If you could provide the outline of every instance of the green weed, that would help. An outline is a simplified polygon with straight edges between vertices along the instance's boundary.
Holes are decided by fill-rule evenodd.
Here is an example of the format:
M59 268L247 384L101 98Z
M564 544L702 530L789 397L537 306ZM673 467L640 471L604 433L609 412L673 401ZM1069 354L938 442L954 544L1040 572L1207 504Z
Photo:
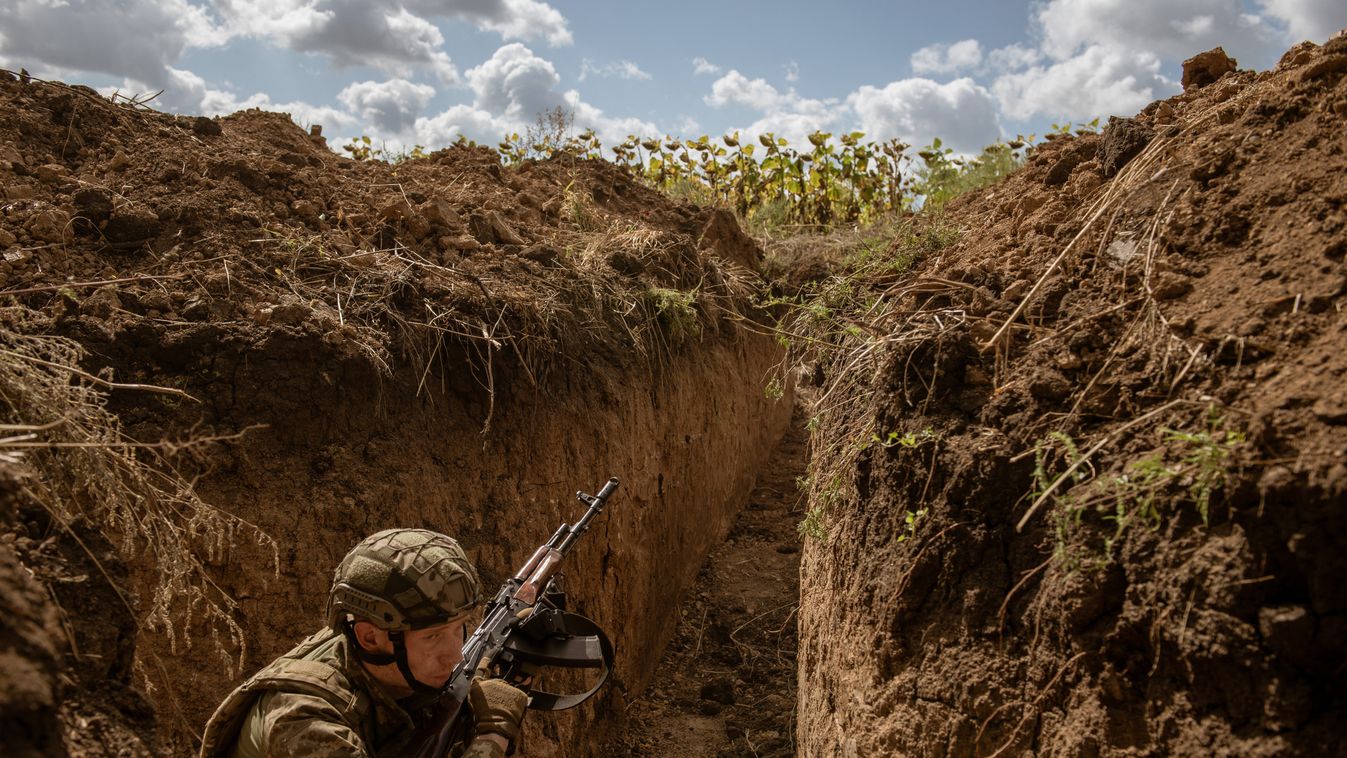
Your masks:
M784 386L779 377L773 377L767 384L764 389L764 395L766 399L774 400L778 400L784 397Z
M1057 458L1059 447L1063 458L1061 469L1063 471L1075 465L1081 459L1078 447L1070 435L1054 431L1035 445L1035 466L1033 472L1033 486L1029 495L1030 501L1037 501L1057 480L1060 472L1050 463ZM1058 487L1051 495L1054 506L1052 512L1054 535L1054 557L1074 569L1080 562L1073 548L1084 508L1076 497L1068 490ZM1072 474L1072 479L1078 483L1089 476L1083 467L1077 467Z
M872 434L871 441L887 449L897 446L910 449L914 449L926 442L936 439L936 435L931 427L927 427L919 432L908 432L900 435L895 431L890 431L883 437L877 434Z
M909 510L905 511L904 520L904 530L897 536L896 541L900 543L904 542L908 539L915 536L918 526L928 514L928 509L922 508L915 511Z
M827 542L827 534L823 518L823 507L815 506L809 509L804 518L797 526L799 534L803 537L823 542Z
M1007 143L998 142L985 148L980 155L970 158L954 156L950 148L942 146L942 141L936 137L931 145L918 152L925 166L917 172L918 180L912 192L922 199L923 209L936 209L960 195L998 181L1020 167L1024 161L1023 154Z
M410 159L425 158L428 154L423 145L415 145L409 149L405 148L399 151L391 151L386 146L374 147L371 138L366 135L360 135L341 148L348 153L352 159L357 161L380 160L394 164L400 163Z
M826 485L815 487L816 482L811 475L796 479L797 487L810 494L813 503L797 528L802 537L812 538L826 543L827 531L825 516L828 510L841 499L843 480L840 474L830 479Z
M1161 511L1161 494L1182 488L1196 508L1204 526L1209 526L1211 498L1228 482L1230 461L1235 449L1246 441L1243 433L1226 428L1225 418L1213 410L1208 417L1206 428L1195 433L1166 428L1159 430L1162 449L1129 463L1121 474L1096 478L1086 463L1074 469L1070 486L1059 487L1053 494L1054 556L1073 570L1085 565L1101 566L1116 559L1116 550L1134 525L1156 531L1174 514ZM1067 467L1072 467L1081 457L1075 442L1067 435L1056 431L1036 444L1033 483L1029 497L1036 501ZM1088 534L1080 529L1089 517L1113 526L1101 540L1097 554L1088 547Z
M668 331L675 344L680 344L690 339L701 337L702 326L695 307L697 296L696 291L686 291L675 289L654 287L646 291L646 299L653 308L655 315Z
M1242 432L1225 429L1225 419L1213 410L1209 413L1206 431L1192 433L1165 428L1162 432L1168 440L1180 443L1187 447L1182 456L1183 471L1190 478L1188 490L1206 527L1209 523L1209 509L1212 495L1223 486L1228 477L1228 461L1233 450L1247 440Z

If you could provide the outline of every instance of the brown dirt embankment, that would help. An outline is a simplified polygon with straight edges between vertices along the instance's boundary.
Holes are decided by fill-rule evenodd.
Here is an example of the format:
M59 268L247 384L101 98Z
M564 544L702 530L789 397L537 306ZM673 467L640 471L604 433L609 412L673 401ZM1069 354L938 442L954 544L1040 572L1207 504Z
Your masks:
M818 365L829 401L813 444L811 506L818 539L807 541L802 568L799 747L806 755L1327 755L1347 751L1347 595L1341 578L1347 570L1347 394L1347 247L1347 35L1321 46L1298 45L1273 72L1231 72L1090 136L1050 140L1017 175L950 206L936 238L956 238L920 260L911 276L870 283L864 342Z
M3 522L1 590L24 610L4 632L30 666L8 667L1 720L25 726L35 745L64 745L75 754L180 753L233 682L318 626L333 566L355 540L394 525L430 527L459 536L490 581L500 581L561 523L580 513L572 494L619 475L623 486L575 553L565 579L574 607L607 627L620 654L613 687L577 714L532 718L529 754L584 754L598 745L597 714L641 691L672 631L675 609L710 547L721 540L788 419L791 403L767 399L762 388L781 355L772 340L745 329L760 252L727 215L671 203L608 164L561 160L502 169L493 152L465 145L395 165L340 159L281 115L247 112L218 120L183 118L112 105L84 88L0 80L0 189L6 197L0 231L3 334L14 345L2 367L58 372L99 393L119 430L98 439L176 442L153 452L196 487L172 501L115 465L105 480L130 492L120 512L69 463L72 448L35 449L29 458L4 460L5 473L36 484ZM30 398L19 373L4 373L8 422L56 443L67 439L72 414ZM188 544L200 565L174 575L157 547ZM77 368L39 357L71 354L72 344L85 353ZM180 594L154 595L166 575L178 576ZM132 385L170 386L175 393L145 393Z

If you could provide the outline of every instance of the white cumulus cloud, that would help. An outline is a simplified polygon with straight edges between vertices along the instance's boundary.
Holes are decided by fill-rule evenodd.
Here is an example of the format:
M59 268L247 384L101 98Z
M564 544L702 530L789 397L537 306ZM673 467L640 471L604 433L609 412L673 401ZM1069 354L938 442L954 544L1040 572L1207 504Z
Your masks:
M443 49L443 35L432 22L398 5L362 0L323 0L305 7L277 6L270 13L284 12L281 18L285 23L270 27L254 18L246 19L247 28L291 50L325 55L338 67L370 66L396 76L408 76L418 68L430 69L445 83L457 82L458 73L449 56ZM227 0L231 22L237 22L240 13L254 9L255 3Z
M1310 40L1319 43L1323 42L1334 33L1347 27L1347 3L1342 0L1259 0L1259 4L1267 14L1283 22L1287 27L1290 41Z
M1010 71L1022 69L1038 63L1042 60L1043 54L1036 49L1016 43L1005 47L993 50L987 55L987 59L993 71Z
M891 82L881 87L863 85L842 99L803 97L792 88L783 92L761 79L749 79L733 69L714 83L705 101L712 106L738 105L759 112L752 124L738 128L749 140L768 132L785 138L794 146L808 145L807 136L813 132L864 131L868 139L885 140L894 137L913 144L927 144L936 137L960 152L977 152L1001 136L996 99L990 91L967 77L943 84L922 77Z
M856 114L860 128L871 139L883 140L897 138L914 145L923 145L938 137L957 152L974 153L1000 138L996 99L989 91L969 78L961 78L943 85L923 77L892 82L882 88L864 85L847 98L847 103Z
M632 80L648 80L652 78L650 74L641 69L638 64L624 60L599 65L586 57L582 62L581 72L579 76L581 82L591 77L604 78L616 78Z
M820 130L826 131L840 125L842 115L835 99L817 99L802 97L793 89L782 92L761 78L749 79L736 70L731 70L712 84L711 95L704 97L706 103L714 107L737 106L760 112L755 121L739 129L747 139L755 139L759 134L770 133L785 138L793 144L806 144L807 135Z
M464 77L474 96L473 103L456 105L439 114L415 119L414 128L419 143L432 147L448 144L461 135L491 144L510 132L523 132L545 114L558 107L573 115L573 130L594 129L606 146L622 141L628 133L647 135L659 133L654 125L641 119L614 117L583 100L577 91L560 92L556 89L561 80L552 63L538 56L524 44L510 43L499 48L490 59L464 73Z
M835 101L804 100L792 109L775 111L766 114L742 129L732 129L727 131L741 131L744 139L754 139L759 135L768 133L784 138L797 149L809 149L808 135L817 131L834 132L847 127L843 112L838 109Z
M350 111L357 114L376 129L399 135L409 130L435 93L435 89L428 85L411 82L404 79L393 79L384 82L364 81L350 84L338 94L338 100Z
M918 74L931 73L952 73L974 69L982 63L983 55L980 43L975 39L967 39L951 44L938 43L920 49L911 56L911 64L914 72Z
M249 108L258 108L269 111L288 113L297 124L306 127L320 123L329 130L352 128L357 122L349 113L329 106L317 105L301 101L275 102L266 93L258 93L242 98L227 90L211 88L203 78L190 71L168 68L170 80L163 97L153 103L162 108L187 113L212 116L229 114ZM130 90L139 89L136 82L127 82Z
M1034 18L1043 35L1042 51L1058 60L1070 59L1086 47L1106 46L1175 61L1179 61L1219 45L1236 58L1247 58L1249 64L1275 56L1285 43L1279 31L1260 17L1246 13L1243 0L1050 0L1037 7Z
M1178 92L1177 83L1161 75L1161 61L1154 54L1095 44L1076 56L1046 66L1034 66L1024 71L999 77L992 87L1003 112L1014 119L1028 119L1037 115L1058 119L1087 120L1112 114L1132 115L1153 100Z
M1037 50L1018 44L994 50L987 57L992 72L1001 74L990 84L1005 114L1014 120L1040 116L1058 120L1085 120L1108 115L1131 115L1151 101L1177 93L1178 62L1198 53L1220 45L1244 67L1270 67L1288 45L1302 38L1323 40L1347 20L1347 2L1340 0L1161 0L1043 0L1032 7L1033 34L1040 42Z
M467 21L485 29L499 33L506 39L544 39L553 47L573 44L573 36L563 15L549 4L534 0L407 0L406 5L427 15Z
M546 112L564 104L564 97L554 89L560 82L560 77L552 63L536 55L522 43L511 43L499 48L490 59L466 72L466 79L475 96L474 104L477 108L519 123L529 122L538 114Z
M628 135L653 136L661 133L656 125L648 121L634 117L622 117L609 115L605 111L582 100L579 91L572 90L565 93L566 102L574 116L574 122L577 130L593 129L601 139L603 145L610 147L623 141Z
M0 30L0 50L6 59L35 69L38 63L63 70L94 72L133 79L158 89L170 83L168 67L180 60L187 48L215 46L227 41L228 35L206 9L183 0L124 0L115 4L93 0L6 0Z
M340 0L213 0L237 33L288 40L300 39L317 29L334 25L341 27L359 26L377 15L395 16L405 13L429 20L439 19L469 23L479 28L499 33L506 39L546 39L551 45L569 45L573 39L566 20L553 6L534 0L362 0L355 2Z
M281 40L286 40L321 27L330 22L336 12L330 9L320 9L314 0L215 0L214 5L227 23L231 34L240 36L271 37Z
M721 67L711 62L707 58L699 56L693 59L694 74L699 75L716 75L723 71Z
M445 84L458 81L458 71L444 48L444 39L436 21L466 22L483 29L496 32L508 39L546 39L551 45L567 45L574 41L565 18L554 7L536 0L215 0L234 34L263 38L294 51L326 55L337 67L371 66L401 78L420 68L434 72Z
M492 145L514 129L491 113L467 104L457 104L436 115L417 118L414 125L417 143L433 149L449 145L462 136Z
M733 105L744 106L752 109L765 111L774 109L783 103L783 97L777 89L761 78L749 79L736 70L731 70L713 83L711 94L704 98L706 103L714 107L721 107Z

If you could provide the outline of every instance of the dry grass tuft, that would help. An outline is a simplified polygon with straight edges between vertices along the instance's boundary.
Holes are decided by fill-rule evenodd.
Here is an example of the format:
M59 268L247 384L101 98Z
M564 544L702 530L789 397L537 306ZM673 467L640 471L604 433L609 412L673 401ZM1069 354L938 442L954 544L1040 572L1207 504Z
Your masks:
M97 531L129 561L149 558L152 567L147 589L134 599L103 572L142 627L166 634L172 648L192 645L191 630L204 627L217 637L214 650L238 667L246 654L245 637L232 616L236 602L212 581L205 564L222 561L230 550L246 540L270 551L277 566L279 559L274 542L259 529L200 500L191 482L172 465L174 460L195 455L242 435L144 443L127 438L115 416L106 407L106 387L122 387L78 369L84 350L71 340L53 336L25 335L0 326L0 428L6 435L0 442L0 462L25 468L24 491L79 542L74 526L81 523ZM239 649L237 661L228 656L226 649ZM182 394L170 388L136 387ZM89 557L101 567L96 554Z

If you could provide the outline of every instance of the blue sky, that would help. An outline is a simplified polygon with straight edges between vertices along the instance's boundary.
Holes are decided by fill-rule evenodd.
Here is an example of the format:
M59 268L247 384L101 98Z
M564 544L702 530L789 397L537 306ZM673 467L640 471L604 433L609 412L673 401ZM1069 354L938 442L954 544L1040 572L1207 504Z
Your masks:
M1000 137L1043 131L1053 122L1133 114L1150 101L1177 93L1181 59L1220 44L1246 68L1270 68L1285 49L1303 38L1321 42L1347 24L1347 1L1331 0L945 0L938 2L717 2L688 0L678 3L499 0L0 0L0 66L122 93L165 91L155 103L164 110L215 115L251 106L286 111L302 124L322 123L334 147L351 135L367 134L394 147L416 144L439 148L461 134L491 144L508 131L522 131L543 110L560 105L575 113L576 127L593 127L610 143L629 133L682 135L773 132L799 142L811 131L863 131L875 138L896 137L920 146L937 136L968 153Z

